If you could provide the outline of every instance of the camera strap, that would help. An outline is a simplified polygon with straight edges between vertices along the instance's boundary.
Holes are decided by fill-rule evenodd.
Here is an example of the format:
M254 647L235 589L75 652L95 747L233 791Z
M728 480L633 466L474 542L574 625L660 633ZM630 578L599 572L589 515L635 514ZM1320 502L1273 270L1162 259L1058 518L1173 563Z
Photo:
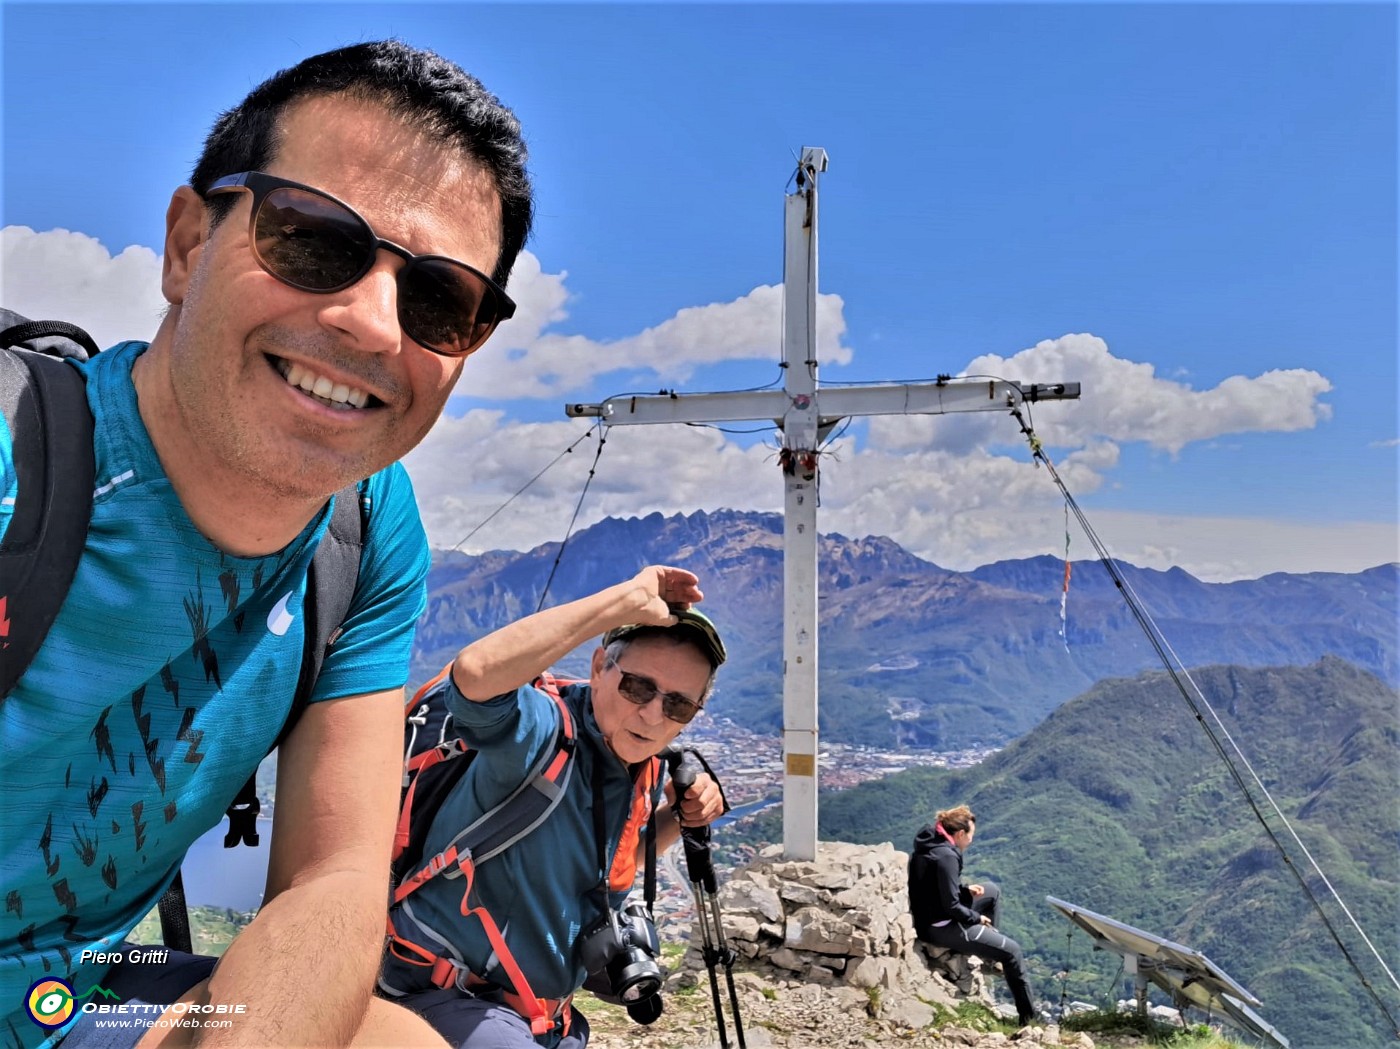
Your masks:
M607 841L604 794L601 774L596 774L591 777L591 785L593 798L592 817L598 861L599 881L595 891L604 914L611 910L609 894L609 880L610 862L607 852Z
M645 847L644 896L646 906L649 914L654 914L654 902L656 894L656 811L654 805L648 821Z
M599 881L595 891L603 915L613 911L610 896L610 874L613 858L608 855L608 840L606 826L606 809L601 775L593 775L591 781L593 799L592 818L598 859ZM649 914L653 913L656 894L656 812L654 803L649 803L650 813L645 832L644 899ZM652 762L644 762L634 768L634 778L645 775ZM636 782L629 796L629 810L636 792Z

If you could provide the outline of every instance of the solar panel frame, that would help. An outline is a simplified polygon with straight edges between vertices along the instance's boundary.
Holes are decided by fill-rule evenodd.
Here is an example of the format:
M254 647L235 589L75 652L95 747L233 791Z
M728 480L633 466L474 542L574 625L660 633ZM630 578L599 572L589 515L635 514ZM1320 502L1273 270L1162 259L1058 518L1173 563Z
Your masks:
M1168 993L1179 1009L1185 1003L1226 1017L1236 1025L1288 1049L1289 1041L1249 1007L1264 1004L1202 953L1190 948L1052 896L1047 896L1046 901L1094 939L1097 945L1127 958L1135 958L1138 975Z

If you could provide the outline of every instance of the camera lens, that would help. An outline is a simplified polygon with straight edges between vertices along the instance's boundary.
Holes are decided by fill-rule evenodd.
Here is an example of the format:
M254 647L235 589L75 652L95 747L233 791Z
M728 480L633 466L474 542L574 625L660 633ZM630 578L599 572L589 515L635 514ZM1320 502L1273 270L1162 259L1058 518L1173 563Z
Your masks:
M659 1019L663 1011L663 1000L661 995L657 994L626 1005L626 1011L633 1022L644 1025L648 1025Z
M656 963L639 948L628 948L608 963L607 972L615 994L624 1002L631 1003L656 995L660 990L662 983L662 974Z

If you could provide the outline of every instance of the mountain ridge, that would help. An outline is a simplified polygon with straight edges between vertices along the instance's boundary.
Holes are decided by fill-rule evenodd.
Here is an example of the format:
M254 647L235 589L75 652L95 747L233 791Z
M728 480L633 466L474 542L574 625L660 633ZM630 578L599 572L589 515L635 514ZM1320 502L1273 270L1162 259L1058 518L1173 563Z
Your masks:
M1065 563L1047 555L955 572L912 554L887 537L852 538L831 532L819 540L821 730L831 740L920 750L1002 743L1027 731L1057 706L1107 676L1129 674L1157 664L1157 657L1101 564L1073 563L1065 637L1061 638L1060 601ZM605 519L573 535L565 546L548 542L525 552L435 553L415 649L413 681L430 678L467 642L536 610L548 581L548 603L564 603L625 579L649 563L675 564L696 571L707 594L705 606L730 642L731 660L723 671L712 710L756 732L777 733L782 724L782 516L724 509L716 512ZM1394 683L1400 680L1400 644L1395 635L1398 564L1383 565L1357 573L1272 574L1253 580L1208 584L1179 569L1146 569L1118 562L1122 574L1186 664L1302 665L1335 654ZM564 672L585 673L584 659L578 654L560 663Z

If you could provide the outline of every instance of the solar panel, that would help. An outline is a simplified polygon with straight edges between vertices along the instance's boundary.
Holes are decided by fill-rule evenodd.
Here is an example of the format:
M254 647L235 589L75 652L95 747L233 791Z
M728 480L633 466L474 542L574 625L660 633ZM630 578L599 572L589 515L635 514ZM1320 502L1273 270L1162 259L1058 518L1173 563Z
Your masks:
M1248 1031L1263 1039L1273 1042L1287 1049L1290 1043L1287 1038L1247 1005L1227 995L1222 998L1225 1012L1239 1029Z
M1048 895L1046 901L1094 939L1097 946L1115 952L1124 958L1126 968L1134 973L1138 982L1140 1004L1145 1002L1146 983L1151 982L1169 994L1178 1008L1194 1006L1221 1016L1238 1027L1287 1049L1289 1041L1249 1007L1263 1004L1260 1000L1198 951Z

